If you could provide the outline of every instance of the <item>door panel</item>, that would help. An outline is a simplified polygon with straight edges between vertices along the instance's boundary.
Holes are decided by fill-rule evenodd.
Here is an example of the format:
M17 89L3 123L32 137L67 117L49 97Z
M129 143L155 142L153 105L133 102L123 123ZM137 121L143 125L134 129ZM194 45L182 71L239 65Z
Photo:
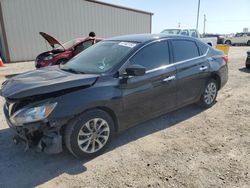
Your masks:
M150 79L145 76L137 76L139 77L134 77L127 79L129 80L123 79L120 81L126 83L121 84L120 87L122 93L123 111L123 112L120 118L122 123L123 121L126 127L132 126L134 123L138 122L146 117L150 116L151 111L152 89L152 82L151 84Z
M244 40L245 42L245 38L243 34L241 33L239 33L235 35L236 36L232 38L232 43L235 44L240 44L245 43Z
M177 89L176 82L176 69L174 64L170 65L165 69L159 70L154 73L159 75L161 76L156 76L152 81L152 85L154 90L152 104L152 111L154 115L161 114L165 113L175 108L177 100L176 102L177 97L176 93Z
M164 40L162 41L156 41L149 44L145 46L130 59L128 63L130 65L139 65L145 67L146 71L146 74L142 76L137 76L128 78L124 84L121 84L122 88L124 108L124 114L129 114L124 118L130 125L134 122L139 122L150 118L158 114L162 114L167 110L173 108L176 102L176 81L175 79L176 69L174 65L170 63L170 54L168 41Z
M181 104L182 103L188 103L193 101L198 100L205 85L209 74L209 64L207 60L203 57L198 59L184 62L176 65L177 71L177 97L179 104L180 106Z
M177 91L177 97L178 105L182 106L185 104L192 102L199 99L201 92L204 87L208 76L210 67L209 68L209 63L204 54L206 50L198 49L200 48L196 45L200 42L195 42L191 40L183 39L179 40L171 40L171 45L173 52L173 56L176 67ZM201 44L201 46L205 44Z
M176 70L174 65L172 65L167 68L146 73L144 76L132 77L127 79L126 83L121 84L120 87L123 95L124 113L127 117L122 117L125 122L129 125L149 119L157 114L161 114L173 108L176 104L176 79L167 79L172 76L175 76Z

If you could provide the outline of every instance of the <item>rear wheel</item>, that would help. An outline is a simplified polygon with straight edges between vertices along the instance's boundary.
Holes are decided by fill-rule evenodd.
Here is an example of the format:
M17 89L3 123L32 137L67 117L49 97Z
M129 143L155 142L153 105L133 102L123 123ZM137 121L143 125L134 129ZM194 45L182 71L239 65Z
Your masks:
M204 91L200 99L199 105L203 107L208 108L210 107L215 103L218 91L218 85L216 81L217 80L211 79L207 82L207 83L205 87Z
M226 42L225 40L225 44L229 45L233 45L232 44L230 40L227 40Z
M114 123L112 119L109 114L104 111L97 109L89 111L84 113L79 117L75 119L66 127L64 136L66 146L70 152L74 155L79 158L88 157L94 157L102 153L105 149L109 143L114 133Z

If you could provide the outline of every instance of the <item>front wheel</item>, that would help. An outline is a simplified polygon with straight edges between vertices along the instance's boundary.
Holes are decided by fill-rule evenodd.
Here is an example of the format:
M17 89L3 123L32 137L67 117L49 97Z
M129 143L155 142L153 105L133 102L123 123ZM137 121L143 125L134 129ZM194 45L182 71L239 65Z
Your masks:
M84 113L79 117L73 120L70 124L66 126L65 131L64 138L66 146L70 152L74 155L79 158L88 157L94 157L100 154L104 151L111 139L114 133L114 123L112 119L109 114L104 111L97 109L91 110Z
M203 107L208 108L210 107L215 103L218 91L218 88L216 80L212 79L210 80L209 80L205 87L204 91L200 99L199 105Z
M233 45L232 44L230 40L227 40L226 42L225 40L225 44L229 45Z
M250 46L250 39L247 43L248 46Z

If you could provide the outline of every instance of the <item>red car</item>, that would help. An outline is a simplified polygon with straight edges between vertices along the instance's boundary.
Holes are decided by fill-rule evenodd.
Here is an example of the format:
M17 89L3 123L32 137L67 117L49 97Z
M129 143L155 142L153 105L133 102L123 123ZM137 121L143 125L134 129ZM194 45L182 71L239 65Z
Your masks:
M36 60L35 61L35 67L38 68L54 65L64 64L73 57L89 47L102 40L104 40L102 38L90 37L82 38L78 38L62 44L56 39L48 34L40 31L40 35L49 43L53 50L45 52L37 56Z

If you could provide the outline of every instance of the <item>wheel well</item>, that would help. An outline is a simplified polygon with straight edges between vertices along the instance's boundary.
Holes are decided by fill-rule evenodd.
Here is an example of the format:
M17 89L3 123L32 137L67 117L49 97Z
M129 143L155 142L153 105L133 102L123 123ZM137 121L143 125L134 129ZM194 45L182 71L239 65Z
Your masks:
M104 111L108 113L110 115L114 122L115 128L115 132L118 132L119 127L118 120L115 113L114 112L114 111L109 108L102 106L104 107L100 106L102 107L97 107L94 109L99 109Z
M88 111L90 111L96 109L101 110L107 113L108 113L108 116L109 114L114 122L115 130L116 134L117 133L119 129L119 123L116 115L112 109L102 106L98 106L98 107L89 108L74 116L70 119L68 120L70 121L74 121L75 118ZM63 133L67 124L63 124L65 125L62 125L60 132L62 133L62 131Z
M216 74L214 74L210 77L215 80L216 80L218 88L218 91L220 89L221 85L221 78Z
M212 43L208 42L210 43L206 43L211 46L212 46Z

